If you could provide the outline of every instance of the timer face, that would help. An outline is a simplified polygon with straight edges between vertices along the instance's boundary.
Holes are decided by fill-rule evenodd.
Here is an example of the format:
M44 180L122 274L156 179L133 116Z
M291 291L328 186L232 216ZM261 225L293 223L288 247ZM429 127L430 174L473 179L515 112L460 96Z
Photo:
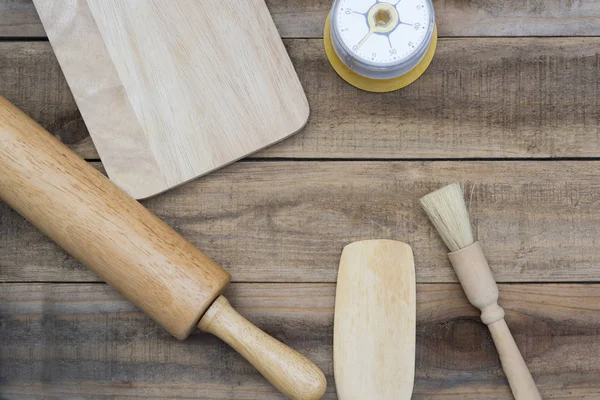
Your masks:
M338 37L348 53L354 58L374 67L384 67L402 63L413 57L430 38L430 27L433 23L431 3L427 0L395 0L387 1L365 0L338 0L332 15L333 25Z

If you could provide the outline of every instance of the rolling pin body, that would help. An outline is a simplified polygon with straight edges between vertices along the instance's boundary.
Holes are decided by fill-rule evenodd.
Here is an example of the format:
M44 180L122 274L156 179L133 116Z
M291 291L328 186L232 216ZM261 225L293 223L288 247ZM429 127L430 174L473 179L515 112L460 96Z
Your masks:
M234 311L224 297L220 296L230 279L228 273L139 203L130 197L17 108L0 95L0 198L133 303L179 339L185 339L196 326L219 337L231 345L262 372L271 383L289 397L300 399L319 399L326 389L325 377L321 371L305 357L259 330Z
M186 338L210 305L221 293L230 280L230 275L153 214L114 185L105 177L5 99L0 97L0 198L58 244L179 339Z

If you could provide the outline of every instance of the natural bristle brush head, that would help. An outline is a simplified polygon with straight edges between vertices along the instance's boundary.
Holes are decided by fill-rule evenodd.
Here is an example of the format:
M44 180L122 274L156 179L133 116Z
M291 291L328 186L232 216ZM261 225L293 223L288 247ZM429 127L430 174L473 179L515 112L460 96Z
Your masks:
M458 182L444 187L425 196L420 199L421 206L451 252L457 251L470 245L474 242L472 230L468 212L466 207L462 187Z

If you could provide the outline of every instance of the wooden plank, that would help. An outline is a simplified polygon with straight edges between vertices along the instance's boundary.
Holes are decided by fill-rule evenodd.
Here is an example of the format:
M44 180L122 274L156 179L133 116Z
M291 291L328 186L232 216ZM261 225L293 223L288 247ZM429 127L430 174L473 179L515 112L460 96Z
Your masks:
M582 38L552 39L526 38L522 39L448 39L440 41L438 53L427 73L414 84L401 91L385 94L366 93L352 87L341 80L328 64L320 40L287 40L286 44L311 105L311 116L304 130L281 143L259 153L254 157L329 158L384 158L388 159L508 157L512 158L551 157L600 157L600 60L598 53L600 38ZM0 69L6 78L0 81L0 92L85 157L92 160L98 157L48 43L0 43Z
M48 42L16 42L14 43L0 43L0 70L3 78L0 82L0 94L8 99L81 155L97 158L97 154L57 60Z
M537 0L434 0L438 27L444 36L600 36L600 25L597 20L600 16L600 1L596 0L587 1Z
M45 37L46 35L35 9L32 0L0 0L0 37Z
M600 216L597 211L600 188L600 161L482 162L250 162L238 163L142 203L230 272L236 282L335 282L341 250L347 243L367 239L396 239L410 244L414 250L417 282L455 282L456 278L447 260L446 249L418 205L418 199L429 192L454 181L464 182L475 234L482 244L498 282L573 281L597 280L600 261ZM18 215L0 202L0 281L95 281L96 277L81 267Z
M600 16L600 0L573 1L551 0L512 0L508 1L494 0L466 1L462 0L434 0L439 33L443 37L456 36L600 36L600 25L596 22ZM324 21L331 7L332 0L266 0L268 7L282 37L291 38L322 38ZM39 37L45 34L31 0L0 0L0 37Z
M4 284L0 286L0 341L0 389L3 399L38 397L65 397L248 399L276 399L281 398L265 380L237 354L214 337L197 332L184 341L177 341L106 285ZM543 398L562 399L599 398L600 386L597 378L600 371L600 284L521 284L500 286L502 304L507 310L507 321L540 389ZM478 320L478 312L468 304L460 287L454 284L425 284L417 286L417 331L415 399L512 399L489 333ZM232 284L227 293L234 305L247 317L276 337L304 353L323 369L329 381L326 399L336 399L332 370L332 331L335 288L333 284Z
M307 94L311 108L311 117L305 129L288 140L259 154L263 157L394 158L442 158L509 157L513 158L546 157L587 157L600 155L600 58L598 54L600 38L527 39L446 39L439 42L437 53L428 71L416 82L403 90L384 94L362 92L345 83L333 72L318 40L288 41L288 48Z

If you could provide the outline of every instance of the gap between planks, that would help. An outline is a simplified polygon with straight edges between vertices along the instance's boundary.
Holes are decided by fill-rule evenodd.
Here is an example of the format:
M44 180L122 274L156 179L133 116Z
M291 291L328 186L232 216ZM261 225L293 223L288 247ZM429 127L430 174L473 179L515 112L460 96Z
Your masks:
M32 281L0 281L0 287L3 285L33 285L37 284L44 285L105 285L109 286L106 282L100 281ZM600 285L600 281L539 281L517 282L501 282L500 284L508 286L513 285ZM322 281L306 281L300 282L278 281L238 281L232 280L230 284L258 285L265 284L282 285L286 284L295 285L330 285L332 282ZM419 285L456 285L452 282L425 282L423 283L419 283Z

